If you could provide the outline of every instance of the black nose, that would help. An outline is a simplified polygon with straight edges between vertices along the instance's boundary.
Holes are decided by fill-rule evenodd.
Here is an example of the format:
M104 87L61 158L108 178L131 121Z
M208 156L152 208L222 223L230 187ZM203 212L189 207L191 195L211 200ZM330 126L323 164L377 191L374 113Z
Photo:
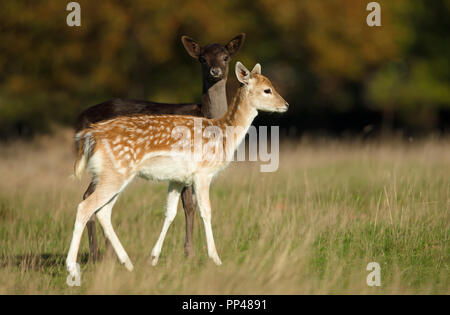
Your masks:
M211 68L210 71L211 76L216 77L220 76L222 73L221 69L216 67L215 68Z

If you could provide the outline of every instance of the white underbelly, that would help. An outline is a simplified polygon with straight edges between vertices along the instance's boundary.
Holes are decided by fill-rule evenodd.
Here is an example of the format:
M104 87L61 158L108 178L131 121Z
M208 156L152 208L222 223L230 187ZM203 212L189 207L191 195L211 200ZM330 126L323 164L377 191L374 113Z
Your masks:
M139 168L137 175L146 179L157 180L164 180L175 181L190 184L192 183L192 178L197 168L197 163L190 161L179 160L169 157L164 157L160 156L151 158L144 162Z
M230 161L199 161L188 159L183 159L178 156L164 155L155 155L146 159L137 166L137 176L147 179L165 181L175 181L187 184L189 185L193 183L193 178L196 173L206 173L214 176L228 165Z

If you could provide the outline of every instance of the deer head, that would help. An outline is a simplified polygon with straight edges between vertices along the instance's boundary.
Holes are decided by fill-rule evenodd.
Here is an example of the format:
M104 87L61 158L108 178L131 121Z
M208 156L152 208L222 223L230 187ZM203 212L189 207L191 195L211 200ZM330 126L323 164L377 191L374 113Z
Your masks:
M190 37L186 36L182 36L181 40L187 52L201 63L203 75L203 77L211 84L228 77L228 66L232 56L237 53L245 38L245 34L241 33L236 36L232 39L224 46L220 44L213 44L202 46L196 41Z
M251 102L255 109L270 112L284 112L288 110L289 105L278 93L274 88L270 80L261 74L261 67L259 63L255 65L252 71L250 71L241 63L237 61L235 69L236 75L239 82L241 82L248 93L249 98L253 101Z

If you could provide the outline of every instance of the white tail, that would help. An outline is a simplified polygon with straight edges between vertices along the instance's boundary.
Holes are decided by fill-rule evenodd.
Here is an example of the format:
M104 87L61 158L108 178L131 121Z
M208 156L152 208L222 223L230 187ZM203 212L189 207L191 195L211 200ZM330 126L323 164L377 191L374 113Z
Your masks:
M81 179L82 174L86 167L87 162L91 155L93 151L94 144L94 140L92 136L89 132L84 133L80 133L76 135L75 140L75 147L77 151L77 159L74 168L74 174L76 178Z
M166 233L176 214L180 193L185 185L193 183L205 229L209 256L217 264L222 264L215 247L211 225L211 210L209 196L209 186L214 175L225 167L256 116L258 110L283 112L287 110L288 105L281 96L277 93L268 79L261 75L261 68L258 63L250 73L239 61L236 65L236 75L242 85L238 90L226 114L221 119L211 119L170 115L160 116L140 115L119 117L111 120L94 124L76 134L77 160L75 164L75 173L78 178L86 167L92 174L97 186L95 192L78 205L77 215L72 239L67 259L67 268L72 276L76 276L76 259L82 232L87 222L95 212L120 261L131 271L133 267L130 260L113 229L110 219L112 208L119 194L135 176L169 181L165 220L158 240L151 253L153 266L157 263ZM200 150L200 158L192 159L192 153L197 150L192 144L196 134L200 136L207 147L213 147L214 151L223 149L224 155L218 158L211 159L208 150ZM223 139L211 140L207 135L212 127L223 134L228 136ZM175 137L173 132L181 126L191 136L182 139ZM230 140L228 127L236 127L238 131L233 133ZM181 143L188 146L187 150L175 150ZM211 142L218 141L211 146Z

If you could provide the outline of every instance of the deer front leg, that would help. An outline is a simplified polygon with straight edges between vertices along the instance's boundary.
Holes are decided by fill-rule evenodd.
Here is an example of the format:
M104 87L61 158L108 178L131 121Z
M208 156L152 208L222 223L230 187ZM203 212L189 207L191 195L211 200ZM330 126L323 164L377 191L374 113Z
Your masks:
M151 262L154 267L157 264L164 240L169 227L176 215L177 211L177 206L181 192L184 186L183 184L178 183L174 182L170 182L169 184L167 200L165 218L162 230L158 239L151 253Z
M196 203L194 198L192 186L188 186L183 189L181 196L182 201L185 214L186 226L186 232L184 248L185 254L188 257L193 257L194 255L193 234L194 222Z
M206 235L208 252L209 257L218 265L222 264L217 252L214 241L211 223L211 210L209 194L209 189L211 181L211 176L207 175L197 176L194 180L194 189L196 194L201 216L203 221Z

